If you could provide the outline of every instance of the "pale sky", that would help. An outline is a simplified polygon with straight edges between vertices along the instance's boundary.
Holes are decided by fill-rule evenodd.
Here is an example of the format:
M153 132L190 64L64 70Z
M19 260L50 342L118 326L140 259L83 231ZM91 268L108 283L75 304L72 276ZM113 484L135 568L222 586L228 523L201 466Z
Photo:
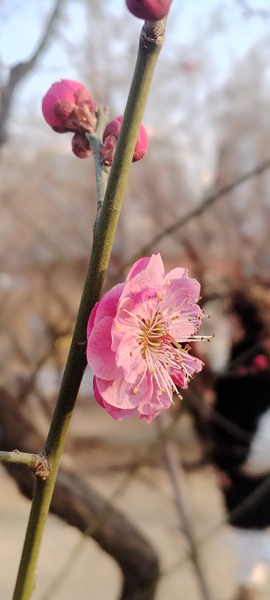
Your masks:
M208 38L209 54L213 65L214 85L218 85L225 80L233 64L240 58L254 45L264 38L269 32L270 19L262 19L258 17L243 19L243 12L236 0L174 0L168 20L165 43L162 54L173 52L175 40L187 49L186 55L191 57L197 41L201 38ZM6 0L8 19L1 19L0 36L0 60L8 66L29 57L34 48L40 32L40 21L42 16L49 13L54 2L50 0L39 2L35 0ZM32 103L39 114L42 97L53 81L63 78L80 79L73 65L69 61L56 36L49 48L43 55L35 71L23 82L18 91L20 103L13 119L13 130L23 122L24 115L29 114L29 103ZM83 3L72 0L68 4L68 17L66 24L69 39L73 42L81 39L85 33L85 23ZM138 39L142 21L133 17L126 9L124 0L110 0L114 14L126 12L126 18L134 28L136 41ZM254 8L270 8L269 0L248 0Z
M242 19L242 11L236 0L174 0L169 18L167 28L166 45L167 49L175 38L182 41L183 45L191 43L199 33L205 34L210 15L214 15L215 27L219 28L216 35L212 36L213 53L215 60L219 62L221 72L226 74L234 60L240 57L269 31L270 20L257 17ZM45 13L53 3L48 0L37 2L33 0L27 0L20 2L14 0L9 4L9 20L2 19L2 25L0 31L0 57L4 64L11 64L28 57L36 42L40 28L40 21L41 11ZM47 86L47 81L51 79L52 73L63 77L75 77L74 68L68 64L65 54L58 44L54 43L50 51L46 53L42 59L40 67L31 78L32 82L29 89L37 89L43 81ZM68 26L73 40L79 37L84 28L84 11L81 3L72 1L68 6L69 22ZM254 8L270 8L269 0L249 0ZM125 10L124 0L113 0L111 3L115 13ZM143 21L135 19L127 11L127 19L133 20L134 26L139 32ZM29 86L29 80L26 85Z

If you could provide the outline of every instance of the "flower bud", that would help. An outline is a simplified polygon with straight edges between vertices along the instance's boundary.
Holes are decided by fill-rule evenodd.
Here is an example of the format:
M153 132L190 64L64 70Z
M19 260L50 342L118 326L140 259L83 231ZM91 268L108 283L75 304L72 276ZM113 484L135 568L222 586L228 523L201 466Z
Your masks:
M80 133L75 133L72 139L72 150L73 152L77 157L82 159L87 158L93 155L93 151L88 141L87 140L85 135L81 135Z
M108 123L104 130L103 137L103 142L100 148L100 153L101 161L103 166L111 166L116 146L117 141L120 131L123 116L120 116ZM135 162L141 159L146 154L148 146L148 135L145 128L143 124L141 124L136 144L132 161Z
M172 0L126 0L126 4L129 11L135 16L142 19L150 21L157 21L162 19L168 14Z
M47 123L57 132L62 133L69 131L80 132L78 133L87 132L92 133L96 128L97 119L96 114L97 107L89 90L82 84L73 80L64 79L53 84L44 97L42 103L42 112Z

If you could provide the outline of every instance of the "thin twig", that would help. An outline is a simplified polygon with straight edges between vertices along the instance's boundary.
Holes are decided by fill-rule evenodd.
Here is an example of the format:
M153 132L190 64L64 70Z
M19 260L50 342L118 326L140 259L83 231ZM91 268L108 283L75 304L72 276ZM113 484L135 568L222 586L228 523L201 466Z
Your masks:
M34 464L38 461L39 461L40 457L38 454L25 453L15 449L15 450L9 452L7 451L0 451L0 462L7 463L14 463L28 466L29 467L33 467Z

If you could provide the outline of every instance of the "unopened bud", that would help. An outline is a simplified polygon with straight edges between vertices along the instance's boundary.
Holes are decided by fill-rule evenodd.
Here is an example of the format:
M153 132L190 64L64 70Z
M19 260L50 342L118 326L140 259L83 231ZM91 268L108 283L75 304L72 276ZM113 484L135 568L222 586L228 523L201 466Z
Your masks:
M42 109L45 120L54 130L60 133L67 131L81 132L85 131L91 133L95 131L97 122L96 113L97 107L88 89L81 83L71 80L62 80L53 84L44 97L42 103Z
M61 124L65 123L65 122L75 109L75 104L66 99L62 99L57 101L54 106L53 109L54 114L61 123Z
M101 161L103 166L111 166L116 146L117 141L120 131L123 118L124 117L120 116L108 123L104 131L103 136L103 143L100 148L100 153ZM143 124L141 124L136 144L132 161L135 162L141 159L146 154L148 146L148 136L145 128Z
M93 151L90 145L85 136L78 133L77 133L73 136L72 141L72 150L73 152L77 157L82 159L87 158L93 155Z
M157 21L162 19L168 14L172 0L126 0L126 4L129 11L135 16L141 19L149 21Z

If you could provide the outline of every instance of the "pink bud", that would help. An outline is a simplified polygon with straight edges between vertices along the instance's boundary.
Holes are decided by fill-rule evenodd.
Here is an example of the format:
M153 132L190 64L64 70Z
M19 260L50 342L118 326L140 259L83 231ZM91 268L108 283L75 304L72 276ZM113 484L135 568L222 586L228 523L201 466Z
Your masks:
M111 166L115 150L116 144L120 131L123 116L120 116L108 123L104 131L103 136L103 144L101 144L100 153L101 161L103 165ZM132 161L135 162L141 159L146 154L148 146L148 135L146 130L143 124L141 124L136 144Z
M126 4L129 11L135 16L142 19L150 21L157 21L162 19L168 14L172 0L126 0Z
M64 79L53 84L44 97L42 103L42 112L47 123L54 129L59 132L72 131L78 131L85 130L90 132L94 131L96 124L95 112L97 108L90 92L84 84L71 80Z
M66 99L62 99L57 101L54 105L53 110L54 116L60 121L61 125L66 121L75 108L75 104Z
M79 158L83 159L93 155L93 151L90 145L87 141L85 135L82 135L78 133L77 133L73 136L72 141L72 150L75 155Z
M122 118L123 117L118 117L118 118L111 121L107 124L104 130L103 135L103 142L105 142L106 138L109 136L114 136L117 140L118 138L121 126Z

